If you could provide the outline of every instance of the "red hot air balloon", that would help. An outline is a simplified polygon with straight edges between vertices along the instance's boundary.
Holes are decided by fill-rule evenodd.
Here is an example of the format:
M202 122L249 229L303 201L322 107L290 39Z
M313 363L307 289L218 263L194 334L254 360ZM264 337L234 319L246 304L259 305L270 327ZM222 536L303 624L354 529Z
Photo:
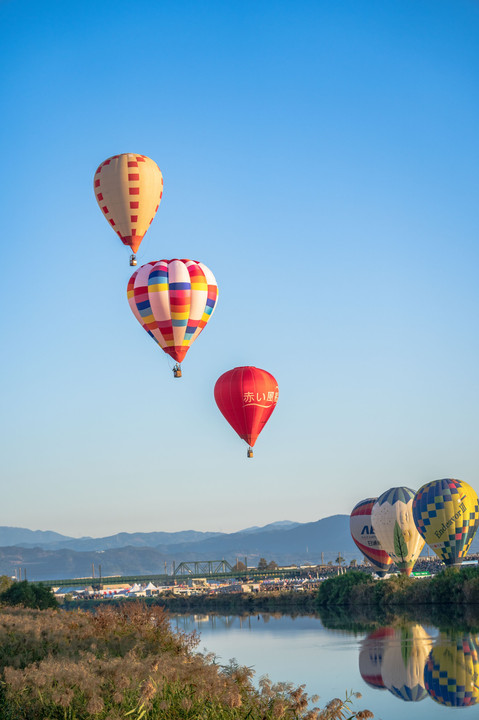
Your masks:
M267 371L251 366L235 368L225 373L217 380L214 390L215 400L222 414L241 438L249 444L248 457L253 457L252 449L260 433L276 406L278 395L278 386L274 377Z
M350 530L352 538L359 549L363 554L372 564L376 573L380 577L385 576L388 572L392 563L392 559L382 548L374 532L371 522L371 509L378 498L368 498L356 504L350 516Z

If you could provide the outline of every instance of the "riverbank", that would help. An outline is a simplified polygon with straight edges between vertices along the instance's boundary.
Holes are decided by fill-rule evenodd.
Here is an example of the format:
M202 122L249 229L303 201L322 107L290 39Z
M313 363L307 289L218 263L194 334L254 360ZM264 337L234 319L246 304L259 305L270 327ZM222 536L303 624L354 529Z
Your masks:
M333 700L322 710L311 708L303 687L262 683L258 690L253 683L251 669L231 663L227 666L217 665L213 657L196 653L198 635L175 632L171 629L167 614L161 607L127 602L117 607L105 606L92 613L82 611L34 610L2 606L0 613L0 717L4 720L55 720L119 720L126 717L136 720L198 720L275 720L279 718L305 720L334 720L341 705L349 718L373 717L368 711L352 713L345 701Z
M409 607L413 608L446 607L453 611L464 612L466 608L479 608L479 569L475 567L449 568L431 578L412 578L404 575L378 580L358 571L351 571L343 575L326 580L321 584L317 594L317 607L321 609L339 606L351 608L370 607L376 611Z
M266 592L249 593L211 594L186 596L170 595L163 594L151 601L172 612L177 613L199 612L204 613L234 613L232 614L267 612L281 612L289 614L314 612L316 605L317 590L311 590L299 592L275 590Z
M248 593L243 592L185 595L179 595L172 593L165 593L144 599L145 604L152 606L159 606L173 613L194 613L243 614L263 612L267 613L282 612L289 615L314 613L316 609L317 590L308 590L301 592L274 590L272 591ZM115 604L133 602L127 599L115 600L77 600L64 602L63 606L67 609L100 607L108 603Z

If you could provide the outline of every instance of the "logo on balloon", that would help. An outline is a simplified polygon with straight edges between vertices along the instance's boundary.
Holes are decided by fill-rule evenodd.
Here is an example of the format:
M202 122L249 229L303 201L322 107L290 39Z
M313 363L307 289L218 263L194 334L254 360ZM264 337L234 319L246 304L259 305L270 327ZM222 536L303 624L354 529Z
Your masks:
M243 395L243 407L250 406L254 405L259 407L266 408L270 407L272 403L276 403L278 399L278 392L268 391L270 392L264 393L245 392Z

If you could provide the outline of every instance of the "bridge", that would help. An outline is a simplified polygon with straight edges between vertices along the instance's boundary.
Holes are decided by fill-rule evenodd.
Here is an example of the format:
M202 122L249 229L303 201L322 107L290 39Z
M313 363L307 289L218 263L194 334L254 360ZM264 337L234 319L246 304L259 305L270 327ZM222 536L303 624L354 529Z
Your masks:
M284 578L305 576L312 572L316 574L326 568L318 566L288 567L280 567L270 570L259 570L253 567L243 571L235 570L228 561L224 560L190 561L184 561L174 568L172 574L152 574L140 575L87 577L36 581L40 584L50 587L79 587L92 586L100 589L103 585L126 584L146 584L150 582L156 585L167 585L176 584L187 579L204 578L222 580L262 580L270 578Z

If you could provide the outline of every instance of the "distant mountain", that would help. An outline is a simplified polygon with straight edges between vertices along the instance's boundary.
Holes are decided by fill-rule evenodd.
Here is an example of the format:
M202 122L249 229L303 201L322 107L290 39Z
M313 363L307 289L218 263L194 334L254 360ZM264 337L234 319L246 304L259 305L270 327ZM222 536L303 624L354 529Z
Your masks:
M0 547L16 545L21 546L33 546L46 547L55 544L66 543L75 539L52 531L42 531L38 530L34 531L27 529L15 527L0 526Z
M161 574L172 569L172 565L185 561L226 559L233 563L239 557L242 561L246 556L248 565L257 565L260 556L281 564L301 564L334 561L339 552L347 559L360 556L349 535L349 516L337 515L311 523L297 524L285 521L258 529L229 534L185 532L181 533L121 533L117 536L96 540L96 549L78 551L70 547L57 548L49 544L45 547L5 546L0 548L0 574L14 575L17 568L26 569L28 579L32 580L83 577L91 577L93 563L98 575L98 567L101 563L102 575ZM139 544L105 548L100 547L108 541L121 543L133 537ZM161 544L150 548L144 544L146 538L153 542L159 536L166 536ZM171 535L182 541L173 543ZM197 538L187 540L190 533ZM66 544L70 544L71 538L66 538ZM81 542L93 539L84 537Z
M260 557L275 561L280 565L334 562L339 552L348 561L354 558L360 561L362 557L349 535L349 515L335 515L310 523L297 523L282 521L259 528L249 528L237 533L206 533L191 531L172 533L121 533L105 538L85 538L75 539L52 532L34 531L18 528L0 527L0 539L4 544L0 548L0 574L14 575L19 568L26 569L28 580L80 578L91 578L93 563L97 578L100 564L103 577L115 575L156 574L171 573L173 565L185 561L218 560L225 559L233 563L237 559L246 560L249 566L257 566ZM479 537L471 545L471 552L479 552ZM18 537L17 546L11 542Z
M32 531L27 529L10 527L0 527L0 547L16 546L23 547L50 549L69 549L79 551L97 551L130 546L143 547L154 547L158 545L165 546L182 542L192 542L220 535L223 533L213 532L181 531L177 532L123 533L101 538L84 537L75 538L48 531Z
M221 536L223 533L211 532L183 531L171 533L164 532L134 533L120 533L110 536L102 538L89 538L71 539L66 542L53 543L48 545L49 549L60 549L64 548L79 551L102 551L130 547L166 547L180 543L193 543L213 537Z
M289 529L297 526L301 523L285 520L283 521L279 521L263 526L252 526L248 528L244 529L238 532L244 533L248 533L262 531L267 531L281 529Z
M225 535L225 533L215 532L201 532L192 530L173 532L143 532L129 533L123 532L110 536L98 538L88 537L75 538L48 531L34 531L26 529L5 526L0 528L0 547L14 546L49 549L69 549L77 551L98 551L131 546L136 547L163 547L185 543L194 543L211 538ZM241 533L258 532L294 527L300 524L286 520L269 524L263 527L253 527L240 531Z
M335 515L310 523L299 524L285 529L270 529L266 531L262 529L255 532L243 532L228 534L218 538L210 538L193 544L185 543L170 546L167 551L183 558L193 560L225 558L230 561L246 557L248 564L255 565L261 556L269 560L273 559L280 564L301 563L320 563L322 557L325 562L335 559L340 551L344 559L361 558L360 554L352 540L349 530L349 515ZM164 552L167 548L157 548Z
M48 550L40 548L4 547L0 549L0 574L14 576L17 570L17 576L25 577L30 581L50 579L85 578L91 580L93 572L99 578L100 564L102 576L137 574L160 574L164 572L164 558L155 550L151 548L125 548L105 551L91 552L79 552L66 549L56 550Z

